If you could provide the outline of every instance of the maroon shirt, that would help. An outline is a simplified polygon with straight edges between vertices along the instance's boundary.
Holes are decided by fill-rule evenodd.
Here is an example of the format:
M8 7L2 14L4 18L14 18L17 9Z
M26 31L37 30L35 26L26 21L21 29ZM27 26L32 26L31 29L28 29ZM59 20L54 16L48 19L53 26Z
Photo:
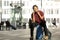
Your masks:
M35 22L40 23L41 21L41 19L37 13L36 11L34 14L35 18ZM37 11L39 12L41 16L44 16L44 13L41 11ZM33 18L33 17L32 16L32 18Z

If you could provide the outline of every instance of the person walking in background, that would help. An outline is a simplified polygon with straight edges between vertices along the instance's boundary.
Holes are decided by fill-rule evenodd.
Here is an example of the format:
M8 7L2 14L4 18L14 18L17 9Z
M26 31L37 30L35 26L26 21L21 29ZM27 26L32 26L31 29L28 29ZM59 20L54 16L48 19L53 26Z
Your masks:
M52 24L57 27L56 22L56 18L54 18Z
M10 23L7 19L6 24L6 29L11 27L12 29L16 30L16 27L10 24Z

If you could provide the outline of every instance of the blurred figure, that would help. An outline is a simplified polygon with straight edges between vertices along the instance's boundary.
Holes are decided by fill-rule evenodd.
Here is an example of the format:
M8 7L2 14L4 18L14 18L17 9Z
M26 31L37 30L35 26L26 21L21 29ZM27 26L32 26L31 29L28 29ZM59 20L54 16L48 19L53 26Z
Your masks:
M44 32L46 37L48 37L47 26L46 28L44 17L44 13L42 11L38 10L38 6L36 5L33 6L33 11L32 15L31 19L32 17L32 22L38 25L35 27L37 27L36 34L36 40L42 40L43 34L42 26L44 28Z
M54 18L52 24L57 27L56 22L56 18Z
M46 22L44 18L44 13L40 10L38 10L38 6L36 4L35 6L34 4L33 9L32 18L31 16L33 25L34 26L38 27L37 28L36 33L36 40L42 40L43 36L43 29L44 27L45 39L46 40L48 40L48 36L50 36L48 34L52 33L47 29Z
M0 24L0 31L1 29L1 22Z
M3 27L1 26L5 24L3 23L5 22L1 21L0 26L0 30L3 30L1 28Z
M24 21L23 26L25 30L26 28L26 23Z
M16 30L16 28L12 25L11 25L9 21L6 21L6 29L11 27L12 29Z
M33 20L29 19L29 23L30 33L30 40L34 40L33 39L34 34L33 36L34 29L34 25L33 27L32 21Z

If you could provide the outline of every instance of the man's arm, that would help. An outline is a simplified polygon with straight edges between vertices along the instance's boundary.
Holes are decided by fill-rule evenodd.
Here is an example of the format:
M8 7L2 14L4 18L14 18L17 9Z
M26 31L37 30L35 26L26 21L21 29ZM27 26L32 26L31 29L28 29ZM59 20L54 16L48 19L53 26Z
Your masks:
M43 21L44 18L44 13L42 12L38 12L38 14Z

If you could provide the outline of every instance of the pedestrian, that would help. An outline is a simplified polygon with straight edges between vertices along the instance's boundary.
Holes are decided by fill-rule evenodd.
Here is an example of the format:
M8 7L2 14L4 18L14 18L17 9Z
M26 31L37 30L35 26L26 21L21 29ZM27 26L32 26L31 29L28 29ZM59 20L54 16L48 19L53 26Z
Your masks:
M15 30L16 30L16 26L15 28L13 25L12 26L8 20L4 23L6 23L6 31L8 27L9 29L10 27Z
M51 32L47 29L46 22L44 18L44 13L41 10L38 10L38 6L37 5L33 5L33 13L32 13L32 17L31 18L32 18L32 22L35 24L33 26L36 26L37 27L37 30L36 30L36 40L42 40L43 37L43 28L44 28L45 38L43 39L48 40L48 36L50 36L49 38L51 38ZM49 35L48 35L49 34Z
M34 40L33 39L34 34L33 36L34 29L34 26L33 26L31 18L30 17L29 22L30 34L30 40Z
M56 22L56 18L54 18L52 24L57 27Z
M32 22L38 25L35 27L37 28L36 33L36 40L42 40L43 34L42 26L40 25L41 21L41 19L44 19L44 15L42 11L38 10L38 6L37 5L33 5L33 11L32 15L31 19L32 17ZM38 11L40 16L41 14L41 17L38 16Z

